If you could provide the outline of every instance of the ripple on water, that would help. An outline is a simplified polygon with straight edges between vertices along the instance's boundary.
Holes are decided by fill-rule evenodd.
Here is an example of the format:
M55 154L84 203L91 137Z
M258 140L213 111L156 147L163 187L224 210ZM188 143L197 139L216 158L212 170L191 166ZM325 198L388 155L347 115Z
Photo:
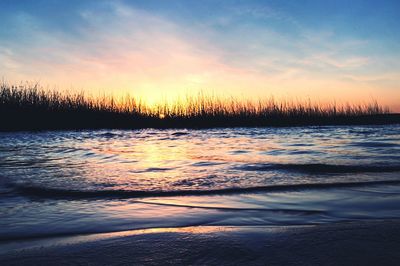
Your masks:
M376 127L355 127L256 128L186 130L117 130L20 133L0 133L0 213L4 214L0 220L0 235L24 235L35 232L39 234L72 230L78 231L93 228L116 230L144 226L184 226L190 224L221 224L225 225L262 224L306 224L354 219L399 216L400 126ZM161 204L138 203L151 198ZM289 208L297 211L290 214ZM279 210L273 212L260 209Z

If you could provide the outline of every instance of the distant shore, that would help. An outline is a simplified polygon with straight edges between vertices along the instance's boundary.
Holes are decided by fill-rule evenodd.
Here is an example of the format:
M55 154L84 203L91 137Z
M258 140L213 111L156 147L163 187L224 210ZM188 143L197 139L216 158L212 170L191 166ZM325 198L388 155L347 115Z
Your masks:
M25 114L11 114L4 116L0 119L0 132L64 130L87 130L110 129L144 129L148 128L163 129L195 129L218 128L251 127L287 127L310 126L371 125L383 125L400 124L400 114L384 114L351 116L321 117L280 117L250 118L246 119L231 117L206 117L184 118L165 118L161 119L152 117L130 117L126 115L114 114L62 114L39 114L35 115Z
M400 253L398 247L400 240L400 220L376 220L327 224L307 226L291 226L229 227L207 226L176 228L162 228L128 231L124 232L48 239L23 242L0 243L0 264L5 266L12 265L132 265L312 265L397 265L400 260Z
M134 98L127 98L119 100L112 97L96 98L87 97L82 94L64 94L57 92L46 91L36 87L16 87L3 84L0 88L0 131L74 130L97 129L186 128L245 127L280 127L303 126L346 125L373 125L400 124L400 113L391 113L388 108L380 106L376 101L364 105L334 104L322 105L310 102L278 102L273 99L262 101L251 101L232 99L221 99L217 97L199 95L195 97L187 97L186 102L166 103L151 107Z

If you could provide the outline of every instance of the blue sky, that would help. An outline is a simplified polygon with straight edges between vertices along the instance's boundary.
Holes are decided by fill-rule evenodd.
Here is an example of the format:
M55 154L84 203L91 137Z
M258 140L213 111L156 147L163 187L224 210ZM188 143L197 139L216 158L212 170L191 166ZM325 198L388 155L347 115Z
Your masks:
M38 81L45 86L93 91L108 91L112 93L127 93L141 95L149 101L156 101L163 97L179 95L188 91L207 90L222 94L262 97L273 95L295 99L306 97L321 101L333 100L346 101L369 101L373 98L400 110L400 1L154 1L56 1L52 0L18 1L2 0L0 4L0 15L2 19L0 30L0 72L4 79L9 82Z

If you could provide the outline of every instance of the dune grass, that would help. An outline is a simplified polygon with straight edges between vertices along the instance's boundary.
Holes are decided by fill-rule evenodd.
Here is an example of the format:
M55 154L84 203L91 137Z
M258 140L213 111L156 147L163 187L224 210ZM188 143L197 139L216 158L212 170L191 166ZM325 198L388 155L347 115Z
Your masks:
M126 129L131 128L184 128L231 127L265 126L333 125L338 124L377 124L400 123L400 115L390 114L389 109L382 107L376 102L363 105L339 105L335 104L323 105L310 102L292 102L286 101L278 102L273 99L254 101L230 98L224 99L218 97L205 95L201 93L195 96L189 96L183 101L162 104L152 107L133 97L116 98L111 96L95 97L86 96L82 93L76 94L45 90L36 85L32 86L15 86L4 84L0 86L0 131L30 130L83 129L116 128Z

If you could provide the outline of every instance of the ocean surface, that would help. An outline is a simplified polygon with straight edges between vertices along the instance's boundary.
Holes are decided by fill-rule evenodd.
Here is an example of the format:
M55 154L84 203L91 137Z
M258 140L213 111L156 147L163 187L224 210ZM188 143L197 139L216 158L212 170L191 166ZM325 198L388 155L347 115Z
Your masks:
M239 226L266 225L271 226L331 223L369 219L400 219L400 125L386 126L342 126L279 128L230 128L195 130L118 130L0 133L0 241L18 241L28 239L150 228L196 226Z

